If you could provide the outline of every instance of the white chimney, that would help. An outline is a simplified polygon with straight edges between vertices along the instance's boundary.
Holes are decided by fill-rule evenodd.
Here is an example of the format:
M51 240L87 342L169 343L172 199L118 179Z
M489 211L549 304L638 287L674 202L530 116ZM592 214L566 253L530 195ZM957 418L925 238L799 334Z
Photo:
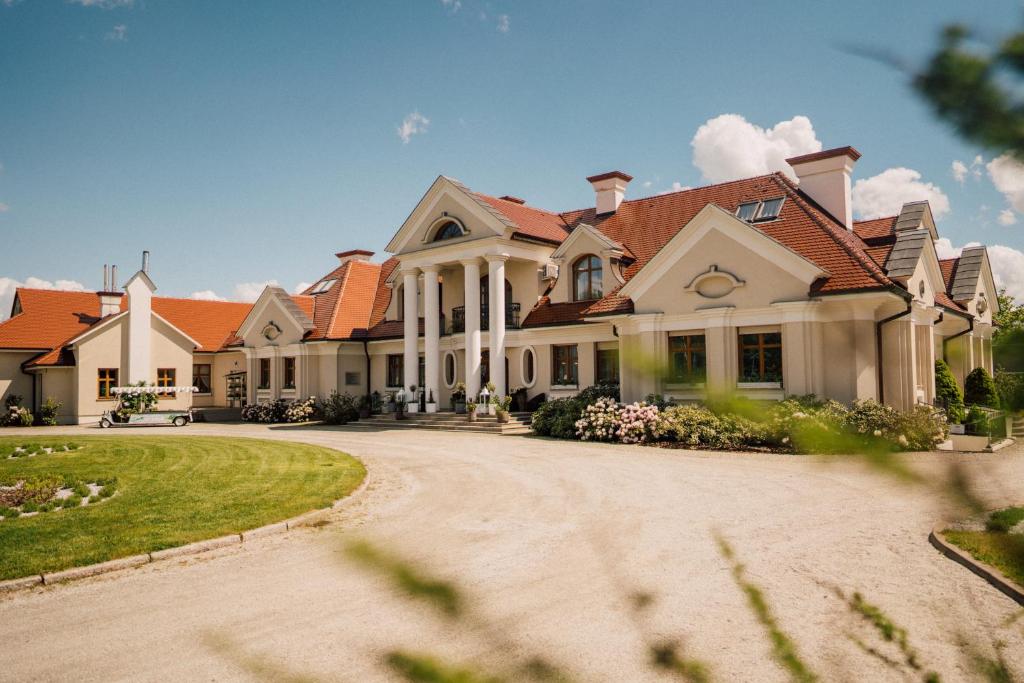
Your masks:
M155 380L151 376L151 360L152 298L156 288L145 270L140 269L125 285L128 298L128 382L133 384L141 381L150 384ZM148 251L143 265L148 266Z
M786 160L798 178L800 190L807 195L848 229L852 229L851 175L854 165L861 155L857 150L849 146L794 157Z
M358 260L359 261L368 261L374 254L374 252L360 249L355 249L337 253L336 256L339 260L339 265L342 265L350 261Z
M120 312L120 304L123 294L119 292L115 291L116 285L115 281L116 277L116 266L111 267L108 272L108 265L104 265L103 276L103 288L98 294L100 302L100 318L105 318Z
M612 171L588 177L587 179L593 186L596 196L596 215L615 213L624 197L627 185L633 177L620 171Z

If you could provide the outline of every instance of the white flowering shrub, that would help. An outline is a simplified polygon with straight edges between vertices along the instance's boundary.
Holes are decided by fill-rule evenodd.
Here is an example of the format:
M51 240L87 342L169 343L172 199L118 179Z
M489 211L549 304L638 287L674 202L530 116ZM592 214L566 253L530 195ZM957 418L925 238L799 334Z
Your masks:
M262 403L245 405L242 410L242 420L247 422L268 423L301 422L314 419L318 413L317 398L312 396L307 399L295 401L288 401L283 399Z
M659 422L659 411L657 407L643 403L621 404L612 398L599 398L596 402L584 408L582 415L575 423L577 436L582 440L618 442L630 444L647 442L657 437Z

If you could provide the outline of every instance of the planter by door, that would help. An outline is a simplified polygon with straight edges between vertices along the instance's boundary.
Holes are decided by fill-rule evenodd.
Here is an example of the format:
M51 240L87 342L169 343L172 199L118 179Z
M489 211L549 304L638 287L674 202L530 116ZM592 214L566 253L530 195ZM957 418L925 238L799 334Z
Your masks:
M509 423L510 419L510 415L509 412L501 410L496 411L497 422L503 424Z
M468 411L468 418L467 418L469 422L473 422L477 421L477 409L475 408Z
M458 402L458 401L454 403L454 412L457 414L465 414L467 411L465 402Z

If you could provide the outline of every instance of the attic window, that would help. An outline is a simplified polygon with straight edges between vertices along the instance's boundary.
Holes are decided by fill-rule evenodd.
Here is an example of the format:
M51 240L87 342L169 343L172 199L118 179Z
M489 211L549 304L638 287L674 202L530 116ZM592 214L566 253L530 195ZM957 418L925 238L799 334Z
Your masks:
M328 279L320 282L316 284L310 293L314 295L323 293L329 290L333 285L336 281L336 279Z
M747 202L740 204L736 211L737 217L747 222L755 222L773 220L778 218L784 199L781 197L762 201Z
M465 232L461 225L455 221L448 221L440 226L437 230L433 238L433 242L456 238L463 236Z

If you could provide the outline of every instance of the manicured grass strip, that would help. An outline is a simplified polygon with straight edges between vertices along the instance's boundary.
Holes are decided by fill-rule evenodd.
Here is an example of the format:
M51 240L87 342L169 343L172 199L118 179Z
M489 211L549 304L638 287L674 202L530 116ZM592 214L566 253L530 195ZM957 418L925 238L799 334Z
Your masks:
M971 554L975 558L1000 570L1005 576L1019 585L1024 587L1024 535L993 532L947 530L942 534L951 543Z
M352 457L331 449L296 443L234 438L121 436L76 438L83 449L0 461L0 481L19 476L55 474L73 481L117 480L116 495L101 504L0 521L0 580L54 571L177 546L255 528L326 506L356 489L365 476L364 466ZM17 440L0 437L0 450Z

